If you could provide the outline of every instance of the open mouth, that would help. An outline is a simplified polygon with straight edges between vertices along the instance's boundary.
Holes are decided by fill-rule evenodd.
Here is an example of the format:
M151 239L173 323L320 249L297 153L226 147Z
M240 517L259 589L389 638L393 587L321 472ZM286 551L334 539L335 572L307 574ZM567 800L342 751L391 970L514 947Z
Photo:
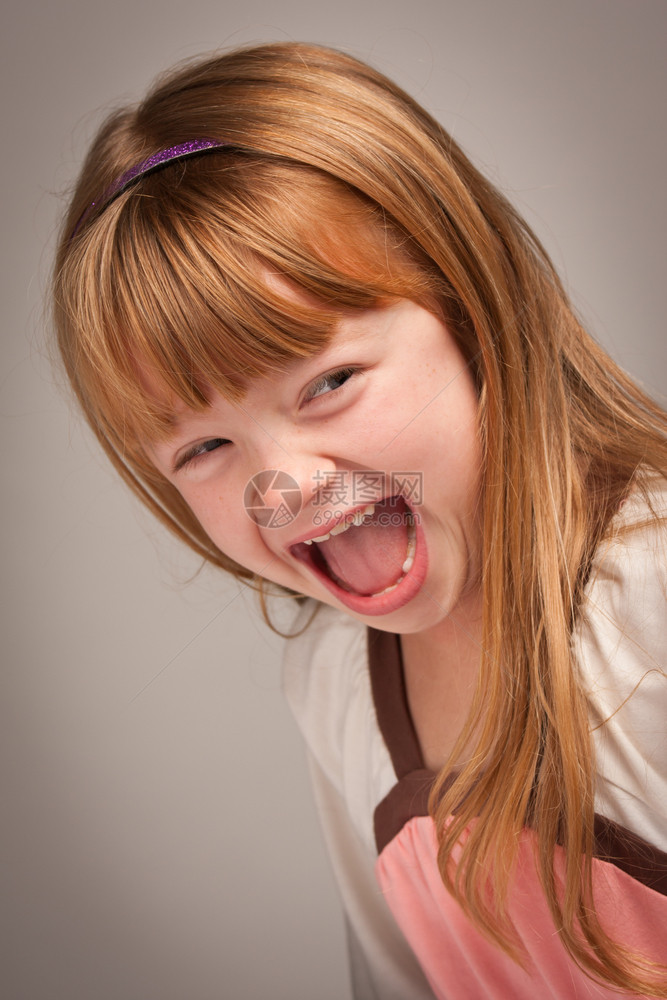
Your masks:
M312 573L346 606L365 614L383 614L409 601L424 580L426 569L425 546L419 544L420 532L419 518L415 515L402 496L396 495L360 509L336 524L330 530L291 547L292 555L308 566Z

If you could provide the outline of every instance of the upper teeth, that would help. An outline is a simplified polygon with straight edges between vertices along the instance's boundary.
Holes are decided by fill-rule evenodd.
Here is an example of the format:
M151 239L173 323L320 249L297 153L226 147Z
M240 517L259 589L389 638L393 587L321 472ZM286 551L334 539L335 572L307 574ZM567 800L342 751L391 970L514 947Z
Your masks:
M361 525L365 519L372 516L375 510L375 504L369 504L364 508L359 510L351 517L342 521L335 526L326 534L309 539L304 540L306 544L310 545L314 542L319 543L327 540L332 537L348 530L352 527Z

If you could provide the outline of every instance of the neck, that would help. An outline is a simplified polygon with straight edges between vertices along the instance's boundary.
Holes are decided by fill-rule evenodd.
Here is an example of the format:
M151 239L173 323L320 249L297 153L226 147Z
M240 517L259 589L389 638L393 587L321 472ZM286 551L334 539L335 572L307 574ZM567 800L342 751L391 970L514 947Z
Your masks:
M468 747L451 762L450 756L470 711L479 668L481 644L481 610L477 600L468 607L457 607L457 615L451 615L431 628L424 631L401 636L404 674L408 703L426 766L435 771L439 770L447 763L453 766L464 761Z

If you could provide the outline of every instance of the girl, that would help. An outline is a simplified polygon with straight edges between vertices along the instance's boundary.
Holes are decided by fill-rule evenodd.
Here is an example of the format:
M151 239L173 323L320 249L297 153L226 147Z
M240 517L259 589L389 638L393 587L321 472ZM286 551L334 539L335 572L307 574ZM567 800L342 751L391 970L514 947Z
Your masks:
M161 82L139 107L112 115L93 143L65 221L55 269L55 314L62 356L85 414L119 473L163 522L200 555L260 589L269 580L301 605L285 661L285 688L308 745L316 796L348 919L355 997L667 997L667 685L664 668L667 417L581 330L545 252L509 204L483 179L443 129L390 81L345 55L304 44L260 46L190 65Z

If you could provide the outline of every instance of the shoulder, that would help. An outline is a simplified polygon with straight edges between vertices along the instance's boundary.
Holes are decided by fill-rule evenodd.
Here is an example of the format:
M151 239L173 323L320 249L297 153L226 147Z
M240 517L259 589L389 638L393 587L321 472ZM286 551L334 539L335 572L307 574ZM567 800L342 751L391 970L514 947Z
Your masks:
M317 696L318 691L331 695L336 690L343 692L353 677L366 669L366 627L342 612L308 598L301 607L293 622L290 630L292 637L288 639L283 658L283 681L287 697L295 711L302 709Z
M364 624L335 609L309 599L300 610L291 631L294 637L287 641L283 658L283 685L286 698L309 748L331 780L340 785L336 779L345 746L349 742L352 717L359 725L373 710L367 666L367 633Z
M611 524L610 529L594 556L582 611L584 622L592 623L599 634L607 633L610 638L628 648L633 644L638 656L647 666L650 659L654 659L654 666L664 671L665 613L667 609L667 484L661 480L654 484L647 499L636 493L629 496Z
M370 853L374 852L373 817L375 807L396 781L391 759L378 726L368 666L367 630L365 625L344 613L323 605L318 606L309 600L300 611L292 631L304 630L287 642L283 662L283 682L285 695L306 743L310 756L323 776L344 802L347 815Z
M667 643L667 485L661 481L654 483L648 501L636 492L627 499L594 557L579 621L573 636L574 649L589 704L598 775L598 810L662 849L667 850Z

